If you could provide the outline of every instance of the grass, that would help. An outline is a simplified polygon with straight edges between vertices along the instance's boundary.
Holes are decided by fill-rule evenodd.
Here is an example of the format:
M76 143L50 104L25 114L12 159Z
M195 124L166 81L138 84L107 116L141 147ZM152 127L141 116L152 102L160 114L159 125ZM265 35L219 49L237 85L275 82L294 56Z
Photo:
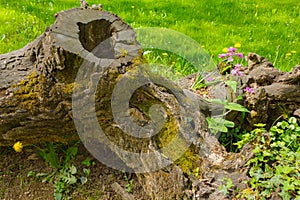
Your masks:
M300 25L300 7L299 0L259 0L255 1L251 0L238 1L234 0L204 0L200 1L196 0L167 0L163 1L145 0L117 0L119 1L100 0L106 10L116 13L134 28L143 27L166 27L183 33L199 42L212 57L216 62L218 55L224 47L232 46L236 43L241 43L242 47L240 50L246 53L251 52L255 52L268 58L273 62L275 62L275 66L283 71L287 71L300 62L300 43L299 39L300 33L299 29ZM0 53L6 53L20 48L40 35L46 28L54 22L54 14L59 11L79 6L79 0L25 0L21 1L9 0L1 0L0 9ZM99 2L89 0L90 5Z

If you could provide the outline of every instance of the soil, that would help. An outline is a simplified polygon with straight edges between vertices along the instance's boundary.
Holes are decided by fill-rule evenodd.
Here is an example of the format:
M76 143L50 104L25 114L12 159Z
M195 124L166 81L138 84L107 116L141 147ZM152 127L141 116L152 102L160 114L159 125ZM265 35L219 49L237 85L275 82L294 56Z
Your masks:
M41 177L37 177L36 175L28 177L28 173L45 173L50 174L56 170L51 166L38 155L38 148L31 146L27 146L19 153L15 152L12 147L0 147L0 200L14 200L18 199L27 200L36 200L40 199L45 200L50 200L54 199L54 181L51 183L43 182ZM78 153L73 163L76 167L78 172L78 180L83 169L87 168L91 170L90 174L87 178L87 182L83 184L79 181L72 187L68 196L69 199L111 200L109 199L118 200L123 198L114 191L111 185L116 182L125 189L128 182L124 177L124 173L107 167L99 162L91 156L81 143L78 148ZM134 174L125 174L129 179L133 179L133 183L131 195L136 199L144 200L149 199ZM91 163L94 163L88 167L84 166L81 162L88 157L91 158Z

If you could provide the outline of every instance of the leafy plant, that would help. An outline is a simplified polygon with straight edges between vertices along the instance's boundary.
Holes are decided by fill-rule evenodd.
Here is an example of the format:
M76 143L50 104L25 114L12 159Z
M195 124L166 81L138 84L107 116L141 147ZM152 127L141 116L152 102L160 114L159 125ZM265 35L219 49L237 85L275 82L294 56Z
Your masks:
M91 165L91 161L89 160L92 160L88 157L80 163L82 163L82 164L88 167Z
M243 135L243 139L237 143L238 147L242 148L246 143L250 142L255 145L253 152L255 156L248 161L247 165L249 168L249 174L251 178L249 182L249 188L241 192L239 197L244 198L265 199L269 198L274 194L278 194L283 199L300 199L300 167L299 169L300 161L300 127L299 122L295 117L291 117L286 121L282 121L271 127L267 133L262 124L257 124L258 128L247 134Z
M228 132L228 128L234 128L235 125L234 122L226 120L221 116L222 117L216 116L218 117L207 117L206 119L208 123L208 127L212 132L213 133L221 132L226 133ZM209 102L217 104L220 104L224 106L224 108L229 110L243 112L249 112L249 110L243 106L239 104L232 102L228 102L228 100L220 99L205 99Z
M125 190L129 193L132 193L133 190L132 190L134 186L133 179L129 179L125 171L123 171L121 172L125 175L123 176L125 180L127 183L125 186Z
M249 112L249 110L243 106L237 103L232 102L228 102L228 100L222 99L205 99L209 102L217 104L224 105L224 109L225 108L229 110L244 112Z
M228 81L225 81L225 84L229 86L233 91L235 94L237 91L237 81L230 80L226 80Z
M233 111L241 112L242 121L245 117L245 113L249 113L249 110L242 105L236 103L242 98L242 95L235 97L237 95L230 95L234 98L229 101L226 99L206 99L210 103L222 105L224 107L224 111L221 115L217 116L208 117L206 118L210 131L215 134L220 133L219 141L227 150L236 152L236 147L232 144L240 139L242 122L237 127L234 122L228 120L224 117L228 112ZM226 85L228 89L228 94L236 94L238 87L238 83L234 77L237 76L243 76L242 69L242 65L239 63L244 61L244 56L242 53L238 52L236 47L240 47L240 44L236 44L235 47L224 48L222 54L219 54L219 58L223 60L218 64L218 68L221 75L218 79L222 80ZM249 87L243 90L246 93L254 93L253 89Z
M232 190L233 186L234 186L232 180L229 178L223 178L223 180L225 183L225 184L220 186L219 189L219 191L223 193L225 195L229 195L231 191L229 190Z
M206 119L208 123L208 128L213 132L211 133L224 132L228 132L228 128L233 128L235 126L234 122L230 121L227 120L221 117L215 117L217 118L211 117L207 117Z
M38 152L38 153L44 160L50 164L50 166L56 169L60 169L61 167L60 162L59 164L58 153L57 155L55 148L54 150L54 146L53 143L49 143L45 149L40 149Z
M32 171L28 173L28 176L34 176L42 178L42 182L54 183L54 196L55 200L68 199L70 193L75 187L79 179L82 185L88 181L86 177L90 175L90 169L84 168L83 171L83 175L79 178L78 177L79 175L77 167L73 163L73 161L76 156L78 152L78 146L77 148L78 143L72 146L69 146L66 150L61 146L57 145L50 143L43 149L39 149L39 154L54 170L51 174L41 172L39 173L32 172ZM91 158L87 158L81 163L87 167L91 166L90 159Z
M59 175L55 182L54 183L55 188L54 190L54 194L55 200L59 200L63 199L68 196L71 190L72 186L76 184L77 180L76 176L75 176L77 173L77 168L73 165L66 165L59 171Z

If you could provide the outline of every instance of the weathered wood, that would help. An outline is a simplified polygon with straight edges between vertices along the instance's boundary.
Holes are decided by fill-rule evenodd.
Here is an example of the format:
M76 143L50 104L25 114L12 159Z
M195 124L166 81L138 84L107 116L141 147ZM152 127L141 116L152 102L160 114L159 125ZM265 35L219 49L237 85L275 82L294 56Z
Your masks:
M266 123L268 127L274 123L277 120L286 116L296 114L300 107L300 66L295 66L291 72L285 73L281 72L273 67L272 63L271 63L266 59L254 53L250 53L248 56L248 65L249 71L246 71L247 79L244 83L255 89L255 95L247 95L244 103L251 109L253 114L248 117L247 120L251 126L255 123L261 122L262 123Z
M64 11L57 14L55 23L46 29L42 35L34 41L21 49L4 55L0 55L0 124L0 145L10 145L19 140L27 144L49 141L67 142L78 138L74 124L72 120L71 103L71 97L75 78L78 70L85 59L92 63L99 62L104 59L115 59L114 68L117 69L127 65L127 63L141 56L141 48L135 39L135 34L132 29L117 16L108 12L100 10L84 9L71 9L73 10ZM102 61L101 66L104 69L109 66ZM106 51L98 52L99 48ZM126 56L124 53L126 48Z
M198 95L187 89L183 90L177 85L142 68L144 61L141 47L136 40L134 31L116 15L100 10L76 8L58 13L54 24L45 30L44 34L20 50L0 56L0 146L11 145L18 140L26 144L50 141L67 142L79 139L74 121L89 119L91 112L95 110L98 123L108 139L116 144L112 147L107 146L104 139L95 133L86 136L84 144L95 149L91 149L94 156L105 155L112 163L116 162L128 170L144 168L150 173L136 174L151 199L178 199L189 197L195 199L221 197L218 191L224 177L232 178L234 184L242 188L246 186L241 181L248 179L242 166L252 156L251 151L252 147L248 145L238 154L227 153L217 140L207 129L205 115L210 115L214 108ZM244 104L253 111L247 118L249 127L258 122L269 122L282 114L277 107L283 107L289 112L299 113L299 66L290 73L283 73L273 68L271 63L256 54L249 54L249 65L245 72L245 76L238 80L241 86L250 86L256 89L254 95L246 95ZM124 127L130 129L130 125L125 121L120 124L116 123L112 109L115 105L119 109L115 112L123 112L126 108L131 120L143 129L156 122L165 120L158 134L152 137L138 138L123 132ZM121 79L128 79L128 84L116 91L125 95L132 95L128 105L123 104L126 99L120 99L114 104L114 91ZM135 76L147 83L138 88L131 94L130 80ZM124 150L136 153L155 154L151 157L140 157L129 162ZM163 108L162 117L152 118L152 113L159 107ZM81 130L87 131L92 124L88 121L80 126ZM88 107L87 98L93 98L94 106ZM76 82L78 76L88 78L82 83ZM198 168L198 177L193 177L192 170ZM75 112L71 104L76 105L76 111L82 109L82 113ZM232 120L239 120L239 114L234 114ZM152 166L156 164L158 168L154 174ZM150 127L149 132L156 130L156 126ZM184 154L178 158L177 153ZM186 110L183 115L182 108ZM157 107L152 107L154 103Z
M242 128L246 130L251 130L254 128L254 124L258 123L262 123L266 124L268 128L277 121L293 115L299 118L300 100L300 65L295 66L291 72L282 72L275 68L269 60L255 53L249 53L247 57L248 65L243 70L243 76L238 78L239 86L238 85L239 90L237 94L225 95L226 96L232 96L243 95L244 99L240 102L252 112L246 116L245 120L241 121L241 114L236 112L232 112L228 114L227 119L233 120L238 124L242 123L243 124ZM255 92L253 94L242 91L247 87L251 87ZM224 91L229 91L225 89Z

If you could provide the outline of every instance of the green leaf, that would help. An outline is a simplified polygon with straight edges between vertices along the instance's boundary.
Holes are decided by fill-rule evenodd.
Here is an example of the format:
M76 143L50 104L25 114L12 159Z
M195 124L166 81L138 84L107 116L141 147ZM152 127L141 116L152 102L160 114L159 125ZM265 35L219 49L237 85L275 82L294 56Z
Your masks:
M243 98L243 96L239 95L237 98L237 100L242 100Z
M282 198L283 199L291 199L291 194L290 196L289 192L285 191L281 191L279 194Z
M289 129L292 130L294 130L296 128L294 124L290 124L292 125L289 125Z
M62 194L60 193L56 193L54 194L55 200L61 200L62 198Z
M67 163L77 155L78 149L76 146L73 146L69 147L65 153L66 157L65 160L65 164Z
M215 131L225 132L229 132L228 131L227 127L232 128L235 126L234 122L229 121L222 118L211 118L210 117L206 118L206 119L208 123L208 128L209 128Z
M224 105L224 106L226 109L238 111L243 112L251 112L248 109L241 105L236 103L230 102L226 101L228 100L222 99L207 99L205 100L211 103L217 104Z
M280 122L278 122L276 126L279 127L281 127L283 129L287 128L289 126L288 122L284 121Z
M76 183L77 181L76 177L72 175L71 176L67 176L63 175L61 177L64 182L71 185L72 184Z
M284 181L283 184L283 188L281 188L285 191L293 191L295 188L295 186L287 181Z
M89 169L84 168L83 170L84 174L88 175L86 176L90 175L91 170Z
M70 167L70 171L72 175L73 173L73 175L77 173L77 168L73 165Z
M33 171L29 171L27 175L27 177L31 177L35 175L35 172Z
M232 180L230 179L228 179L226 185L227 188L230 188L234 186Z
M264 150L266 151L263 151L263 156L266 157L268 156L269 157L273 155L273 154L268 151L268 150Z
M265 189L265 190L261 192L261 196L266 197L270 195L271 194L271 190L269 189ZM267 180L266 183L268 183Z
M52 172L51 174L43 173L37 173L36 176L39 177L45 177L42 179L42 183L46 182L51 183L53 178L56 173L57 172Z
M224 105L227 103L227 100L223 99L208 99L206 98L205 100L211 103L219 104Z
M90 158L88 157L80 163L82 163L82 164L88 167L91 165Z
M58 155L55 150L54 147L53 143L49 143L47 149L44 150L40 150L38 153L45 161L49 163L51 167L58 169L62 168L61 167L61 164L60 166Z
M280 177L281 176L275 175L270 179L270 181L274 186L275 188L281 184L282 181Z
M231 102L226 104L225 103L225 108L231 110L243 112L249 112L249 110L243 106L239 104Z
M297 119L294 117L290 117L288 121L290 124L296 124L297 123Z
M224 120L224 126L231 128L234 128L235 125L234 122L226 120Z
M230 194L229 193L228 188L224 185L222 185L219 187L219 191L224 195Z
M292 168L288 166L283 166L279 165L277 166L276 167L276 173L283 174L289 174L292 170L293 172L293 168Z
M229 80L224 82L226 83L225 84L231 87L234 92L236 93L237 89L237 81L233 81Z
M77 178L75 176L71 176L68 181L68 184L73 184L77 182Z
M256 124L253 125L256 127L262 128L266 126L266 124L260 123Z
M251 171L250 169L250 176L254 177L257 181L258 180L265 178L264 177L262 169L258 168L260 169L258 169L254 171L255 170Z
M265 165L265 173L264 174L265 178L272 178L274 174L273 171L273 170L269 165ZM270 182L270 185L271 183L268 179L268 182Z

